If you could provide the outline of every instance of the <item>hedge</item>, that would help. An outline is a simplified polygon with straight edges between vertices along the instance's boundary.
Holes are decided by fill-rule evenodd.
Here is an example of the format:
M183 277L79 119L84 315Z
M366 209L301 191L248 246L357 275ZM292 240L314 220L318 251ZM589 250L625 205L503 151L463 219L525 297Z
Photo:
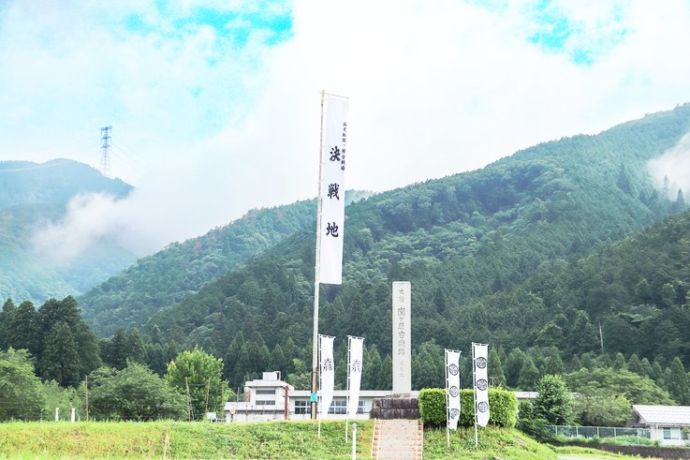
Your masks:
M517 422L518 404L515 394L511 391L500 389L489 389L490 418L488 423L501 427L514 428ZM446 406L446 389L422 389L419 394L419 407L420 415L425 424L436 426L445 426L447 413ZM474 426L474 397L472 389L463 389L461 393L461 412L459 425L467 427Z

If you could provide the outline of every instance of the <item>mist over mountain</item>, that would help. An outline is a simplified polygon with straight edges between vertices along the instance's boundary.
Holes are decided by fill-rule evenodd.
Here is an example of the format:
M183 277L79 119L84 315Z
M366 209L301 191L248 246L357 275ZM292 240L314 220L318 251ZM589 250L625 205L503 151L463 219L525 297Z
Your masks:
M85 196L104 196L120 199L128 195L133 188L121 180L107 178L91 167L71 160L59 159L41 163L10 161L0 162L0 297L41 302L51 297L61 297L82 292L129 265L136 259L134 255L113 242L103 239L90 242L88 252L80 253L77 258L67 261L58 260L54 257L55 251L64 250L59 240L47 240L37 241L37 237L64 218L73 202Z

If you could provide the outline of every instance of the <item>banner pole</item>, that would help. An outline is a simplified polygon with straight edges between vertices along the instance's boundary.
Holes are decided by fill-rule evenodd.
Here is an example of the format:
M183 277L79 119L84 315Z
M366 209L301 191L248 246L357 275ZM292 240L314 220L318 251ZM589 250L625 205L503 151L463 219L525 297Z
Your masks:
M319 171L317 201L317 216L316 237L315 260L314 285L313 327L313 335L311 385L311 419L317 419L318 402L314 400L314 396L318 391L318 383L317 379L318 373L318 340L319 318L319 289L320 249L321 233L320 235L322 205L321 198L321 184L323 171L323 125L324 111L325 91L321 91L321 120L320 133L319 156Z
M349 417L349 411L350 389L350 366L351 344L351 339L352 337L348 335L347 356L347 367L346 390L346 413L345 436L345 441L348 442Z
M478 446L478 440L477 417L477 397L476 376L475 353L475 345L476 344L472 343L472 360L473 376L474 412L474 428L475 448L479 447Z
M450 443L449 424L450 420L449 397L448 387L449 389L448 365L448 350L444 348L444 355L445 365L444 372L445 376L446 396L446 413L447 421L446 425L447 441L447 448L450 449Z

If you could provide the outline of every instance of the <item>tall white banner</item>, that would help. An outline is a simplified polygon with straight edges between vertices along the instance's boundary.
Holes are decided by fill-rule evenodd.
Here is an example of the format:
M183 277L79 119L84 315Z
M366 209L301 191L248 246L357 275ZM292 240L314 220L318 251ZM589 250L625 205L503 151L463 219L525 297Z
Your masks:
M340 96L324 94L322 112L322 143L321 147L319 196L321 212L319 218L319 270L317 281L326 284L341 284L342 278L343 242L344 231L345 185L344 185L347 132L348 99Z
M319 405L319 410L320 414L327 414L333 400L334 384L334 370L333 347L334 337L329 336L319 335L320 357L320 376L321 402Z
M364 338L348 336L348 397L347 410L348 418L354 418L358 408L362 372L363 368L363 346Z
M445 356L446 379L447 395L447 428L451 430L456 430L460 416L461 410L460 387L460 369L459 365L460 355L459 351L445 349Z
M486 427L488 423L490 415L489 405L488 384L488 345L473 343L474 378L475 377L474 387L475 391L475 399L476 421L479 426Z

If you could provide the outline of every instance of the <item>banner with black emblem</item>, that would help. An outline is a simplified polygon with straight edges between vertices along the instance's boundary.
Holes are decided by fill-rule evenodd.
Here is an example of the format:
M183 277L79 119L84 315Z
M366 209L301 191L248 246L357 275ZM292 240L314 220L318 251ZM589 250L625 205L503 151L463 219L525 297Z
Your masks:
M445 349L445 356L446 381L447 393L447 428L451 430L456 430L460 416L461 407L460 392L460 370L459 363L461 351Z
M479 426L486 427L488 423L490 416L488 385L488 345L473 343L474 379L476 421Z

